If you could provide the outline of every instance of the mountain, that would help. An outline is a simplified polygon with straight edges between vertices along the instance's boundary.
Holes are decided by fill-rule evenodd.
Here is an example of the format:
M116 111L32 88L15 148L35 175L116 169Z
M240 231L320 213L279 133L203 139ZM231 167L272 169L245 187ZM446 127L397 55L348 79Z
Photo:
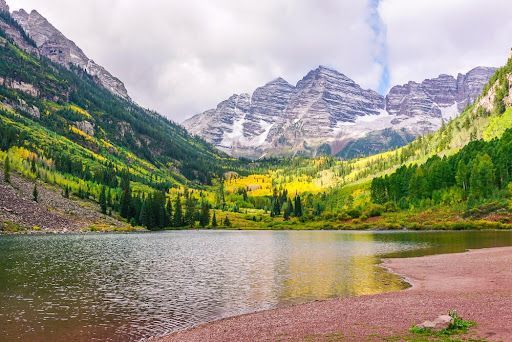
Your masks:
M308 226L323 229L487 229L512 229L512 210L510 206L510 193L512 186L512 52L506 65L496 71L477 95L474 90L485 76L478 69L457 78L445 76L419 83L413 83L392 89L394 100L403 102L403 108L416 108L412 115L415 121L439 119L450 114L447 108L468 105L463 112L444 124L434 132L426 134L399 148L362 158L343 160L330 156L286 158L274 163L270 168L256 170L257 174L243 175L226 181L226 190L234 195L245 196L249 204L239 204L237 208L268 210L272 218L266 226L271 229L294 229L306 221ZM379 137L370 136L367 141L353 142L351 148L360 151L368 149L374 152L386 144L400 144L399 138L390 128L378 133ZM300 201L301 214L290 217L289 208L295 208L293 202L288 201L290 194ZM407 111L392 116L405 118Z
M254 158L270 155L287 155L294 154L315 155L321 153L335 154L347 158L377 153L391 148L405 145L416 137L436 130L445 122L454 117L475 100L496 69L479 67L456 77L444 75L418 83L414 82L392 88L385 98L374 91L363 89L351 79L335 70L321 66L308 74L294 86L279 78L255 90L253 94L234 95L213 109L197 115L182 123L189 132L202 137L230 155Z
M96 63L85 55L83 51L73 42L67 38L40 14L34 10L29 14L23 9L14 12L10 15L5 15L9 13L9 7L4 0L0 0L0 11L4 14L4 21L0 26L5 32L8 37L14 40L18 46L27 52L46 57L52 61L66 67L73 66L85 71L91 76L101 85L114 94L125 99L130 99L127 91L124 85L120 80L113 76L104 68ZM27 41L25 36L30 37ZM10 19L14 19L15 23Z
M107 171L112 166L118 171L129 166L135 179L150 186L160 183L183 184L192 181L207 183L221 170L219 160L232 161L199 138L191 136L181 127L156 113L143 109L127 97L121 82L86 57L82 50L65 37L35 10L29 15L23 11L15 12L19 22L7 12L8 8L4 1L0 0L0 66L0 126L4 128L2 139L2 149L22 147L43 158L49 158L58 171L82 177L84 173L92 175Z
M386 98L386 109L391 115L404 118L423 117L427 122L429 118L441 118L448 120L459 114L481 94L482 90L496 70L495 68L487 68L479 67L470 71L465 75L459 74L457 78L449 75L441 75L434 79L429 79L424 81L420 84L413 82L392 88ZM433 127L430 131L437 129L439 127Z
M182 127L156 113L143 108L128 98L122 83L87 57L79 47L65 37L37 12L18 11L12 17L5 2L0 0L0 166L5 180L0 184L0 195L7 198L0 210L0 228L32 229L36 226L44 230L89 229L87 225L108 229L123 226L111 218L125 218L131 225L152 228L170 227L170 207L165 192L184 187L204 189L228 170L239 171L244 169L241 162L222 153L199 137L192 136ZM35 189L37 185L43 198L32 200L26 198L27 189ZM180 226L191 223L180 220L174 224ZM102 215L96 211L100 203ZM14 173L9 180L9 170ZM85 205L89 210L79 210Z

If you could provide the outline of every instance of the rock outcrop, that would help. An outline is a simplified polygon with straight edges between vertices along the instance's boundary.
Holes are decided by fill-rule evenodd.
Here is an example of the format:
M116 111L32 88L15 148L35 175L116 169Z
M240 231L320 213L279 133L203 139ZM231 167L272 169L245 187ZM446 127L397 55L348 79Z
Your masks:
M105 69L86 56L84 52L72 41L67 38L58 30L45 18L41 14L34 10L30 14L22 9L11 13L8 5L5 0L0 0L0 29L4 31L9 38L13 40L16 45L25 51L38 56L44 56L48 58L52 61L67 67L74 66L81 69L94 78L96 82L114 94L127 100L131 100L130 99L124 84ZM1 44L6 44L2 39Z
M90 136L94 136L95 134L95 128L94 123L92 123L88 121L78 121L80 122L75 122L75 125L77 128Z
M457 78L449 75L441 75L437 78L425 80L422 83L410 82L406 85L396 86L392 88L386 98L386 107L388 112L393 115L410 117L421 115L436 118L446 117L446 114L452 115L457 114L470 104L473 103L480 94L484 86L496 70L493 68L477 67L466 74L459 74ZM456 109L447 114L448 108L456 105Z
M288 150L295 152L301 152L305 145L319 146L324 142L326 137L335 137L339 129L338 122L355 123L359 118L377 116L385 109L385 99L375 91L363 89L348 77L332 69L321 66L308 73L296 86L295 91L281 117L271 129L266 140L274 150L284 152Z
M10 11L9 7L5 0L0 0L0 12L5 12L9 13Z
M66 37L50 23L41 14L34 10L29 14L24 9L12 13L12 16L35 43L40 54L48 58L52 61L67 67L73 65L85 71L96 79L98 83L114 94L121 97L130 100L127 91L124 85L120 80L113 76L104 68L86 56L84 52L73 42Z
M444 75L418 83L412 82L392 88L386 98L372 90L365 90L348 77L332 69L321 66L308 74L294 86L279 78L254 91L252 95L247 94L235 95L220 104L216 108L197 115L184 122L185 128L232 155L254 158L270 155L289 155L298 153L313 155L327 149L334 154L353 157L361 154L376 153L401 144L405 144L415 137L438 129L442 123L456 116L477 98L494 72L494 68L477 67L466 74L460 74L456 77Z
M24 31L23 29L11 16L9 7L5 1L6 0L0 0L0 29L18 46L24 50L33 54L39 55L39 52L37 48ZM5 42L2 40L0 45L5 46Z
M18 90L27 94L35 97L39 96L39 90L34 85L20 81L14 80L10 78L8 78L0 77L0 85L10 89Z

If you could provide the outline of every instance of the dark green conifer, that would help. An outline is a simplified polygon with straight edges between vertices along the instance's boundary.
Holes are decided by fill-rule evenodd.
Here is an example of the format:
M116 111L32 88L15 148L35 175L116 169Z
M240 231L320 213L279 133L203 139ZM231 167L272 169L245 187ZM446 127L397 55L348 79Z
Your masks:
M106 194L106 190L105 186L102 186L101 189L99 198L99 202L102 214L107 214L107 203Z
M217 228L218 226L217 218L216 216L216 212L214 211L212 220L211 225L213 228Z
M6 156L4 164L4 180L6 183L10 183L10 173L11 171L10 160L9 156Z
M32 192L33 196L33 200L36 202L40 201L39 200L39 194L37 186L37 183L34 183L33 194Z

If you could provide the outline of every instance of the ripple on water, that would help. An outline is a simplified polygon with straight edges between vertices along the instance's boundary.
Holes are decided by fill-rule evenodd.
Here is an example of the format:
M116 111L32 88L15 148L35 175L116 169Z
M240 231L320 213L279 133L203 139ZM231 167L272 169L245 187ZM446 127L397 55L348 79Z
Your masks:
M410 233L284 232L226 232L199 231L150 234L104 235L28 236L0 237L0 327L3 340L49 340L53 341L86 340L96 341L115 340L129 341L162 334L225 317L284 305L334 297L369 294L396 290L405 287L400 279L375 266L380 255L411 256L432 253L462 251L467 248L512 245L512 234L506 232Z

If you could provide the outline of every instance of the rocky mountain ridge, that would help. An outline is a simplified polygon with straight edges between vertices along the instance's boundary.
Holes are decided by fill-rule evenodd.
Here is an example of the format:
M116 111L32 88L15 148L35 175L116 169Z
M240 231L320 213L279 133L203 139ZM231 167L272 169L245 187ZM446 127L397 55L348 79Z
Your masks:
M355 82L340 72L323 65L310 72L294 86L280 77L255 90L253 94L234 95L213 109L197 115L184 122L184 126L193 134L199 135L222 150L235 156L254 158L272 155L280 155L331 153L346 157L352 157L380 152L387 149L404 145L418 136L438 129L442 124L456 116L476 99L494 72L494 68L478 67L465 74L460 74L456 77L444 75L418 83L412 82L392 88L386 98L372 90L364 90Z
M131 100L123 83L117 78L112 75L104 68L86 56L84 52L72 41L67 38L44 17L35 10L29 13L22 9L11 13L8 5L5 0L0 0L0 12L9 20L14 19L15 23L0 22L0 28L4 30L9 38L11 38L19 47L28 52L45 57L56 63L68 67L74 66L84 71L95 79L97 83L104 87L112 93L127 100Z

